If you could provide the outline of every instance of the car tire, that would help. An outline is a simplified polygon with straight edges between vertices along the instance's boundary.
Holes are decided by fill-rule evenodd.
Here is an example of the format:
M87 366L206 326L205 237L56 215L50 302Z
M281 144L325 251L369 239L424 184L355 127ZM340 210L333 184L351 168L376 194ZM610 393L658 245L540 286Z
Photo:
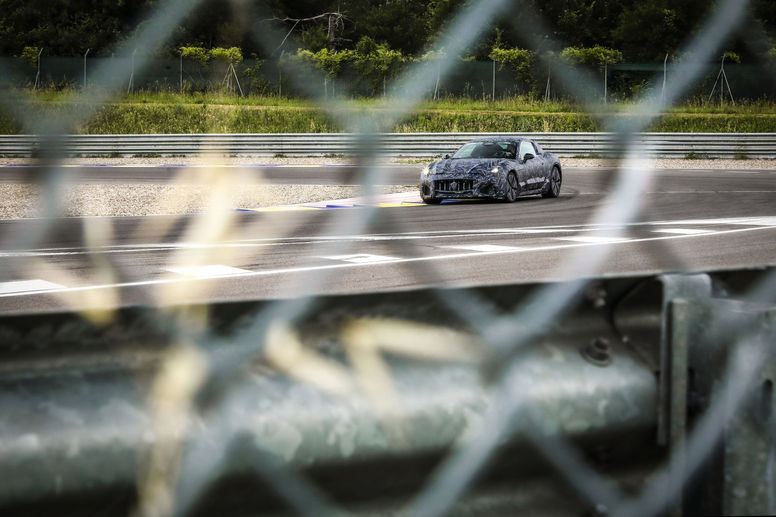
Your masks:
M441 198L425 197L421 200L426 204L431 204L436 205L441 204L442 200Z
M508 202L514 202L518 198L519 194L519 184L516 175L514 171L510 171L507 175L506 179L505 188L505 200Z
M562 181L562 177L559 168L554 165L550 173L549 180L542 193L542 197L549 198L557 198L560 192Z

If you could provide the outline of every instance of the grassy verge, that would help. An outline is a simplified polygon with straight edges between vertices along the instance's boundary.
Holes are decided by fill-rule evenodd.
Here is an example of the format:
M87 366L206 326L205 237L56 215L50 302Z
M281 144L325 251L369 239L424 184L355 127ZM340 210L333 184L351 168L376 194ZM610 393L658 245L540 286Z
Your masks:
M71 128L72 132L90 134L209 133L277 133L296 132L313 133L338 132L359 120L369 119L376 124L390 111L391 103L378 99L348 101L336 114L336 120L310 101L272 97L255 97L241 98L224 94L186 94L141 92L117 99L96 109L86 121ZM492 101L449 99L422 103L415 111L384 130L398 132L579 132L610 130L636 117L633 104L613 104L597 107L594 113L586 111L580 106L566 101L545 102L522 98ZM665 113L655 114L646 130L662 132L776 132L776 104L760 101L709 107L698 102L676 107ZM74 101L72 94L59 92L41 92L19 104L24 117L15 117L6 112L0 112L0 134L31 133L42 122L80 114L90 107Z

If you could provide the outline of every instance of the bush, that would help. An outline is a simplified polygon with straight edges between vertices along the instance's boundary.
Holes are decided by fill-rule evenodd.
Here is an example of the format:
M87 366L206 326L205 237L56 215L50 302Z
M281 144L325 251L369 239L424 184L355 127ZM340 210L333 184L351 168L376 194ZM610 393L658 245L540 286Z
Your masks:
M532 85L532 74L535 55L532 51L518 48L506 49L494 47L488 57L499 64L499 70L503 70L504 66L509 66L513 73L517 81L521 82L530 89Z
M38 57L40 49L38 47L30 46L25 46L21 54L21 58L26 62L32 66L36 67L38 63Z
M567 47L561 53L561 58L572 64L578 64L601 67L605 65L615 64L621 62L623 58L622 52L597 45L591 48L575 47Z
M206 68L210 57L209 52L205 49L201 47L189 46L180 47L180 54L184 59L188 59L196 61L204 68Z
M357 43L353 61L354 68L359 75L371 84L372 92L380 91L385 81L393 77L400 71L402 66L407 60L400 51L393 50L385 43L377 45L371 38L365 36Z

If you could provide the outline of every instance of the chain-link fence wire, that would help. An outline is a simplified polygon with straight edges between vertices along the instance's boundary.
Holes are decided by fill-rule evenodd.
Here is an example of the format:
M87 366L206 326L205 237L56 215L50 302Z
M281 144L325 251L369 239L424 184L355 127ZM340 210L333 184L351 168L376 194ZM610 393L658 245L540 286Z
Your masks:
M326 269L293 275L281 294L289 296L254 314L248 323L228 338L208 332L203 309L169 309L170 305L208 291L208 283L165 278L157 282L148 303L156 307L173 344L155 380L149 402L156 440L148 453L140 479L139 515L185 515L222 471L234 443L247 439L239 417L248 373L244 366L259 356L284 373L340 398L362 389L387 427L402 441L396 419L400 405L383 352L415 355L389 339L372 343L364 337L380 333L380 322L365 322L365 328L343 330L342 340L352 369L304 346L293 328L317 302L315 297L294 294L323 290L336 270ZM529 442L585 499L618 515L654 515L673 502L687 479L713 448L731 414L747 392L764 351L762 343L748 336L746 321L729 321L729 327L737 330L738 351L725 377L724 388L702 421L689 435L685 456L675 458L636 498L623 494L592 468L570 442L540 430L513 385L520 379L521 348L547 332L589 285L586 280L608 256L608 246L578 247L558 269L562 276L579 280L546 286L506 315L495 311L471 289L439 296L445 307L476 336L476 353L465 357L481 365L487 375L491 405L474 430L466 434L405 509L412 515L442 515L451 508L480 473L518 416L531 427ZM378 166L376 133L389 130L434 91L438 77L446 77L460 66L455 57L484 36L493 20L510 12L514 1L472 1L459 11L434 46L446 51L431 71L428 64L416 63L388 86L389 109L377 117L347 117L347 85L338 85L323 95L319 86L329 79L304 68L287 68L287 77L345 130L361 136L356 160L364 196L374 196L385 172ZM643 197L655 173L632 135L646 128L653 118L675 103L695 84L728 36L740 27L749 3L729 0L722 2L686 46L686 54L694 57L670 80L664 96L645 96L637 106L639 117L622 123L614 116L608 128L620 134L625 152L610 193L589 221L595 236L615 237L640 218ZM126 84L121 62L104 62L90 73L89 83L102 85L73 95L80 109L54 119L29 117L18 89L2 99L3 107L25 123L25 132L44 136L40 159L43 217L30 225L26 233L5 235L2 249L18 250L33 249L51 231L62 212L66 182L62 167L64 154L57 137L72 132ZM179 248L170 264L185 267L228 262L238 252L227 244L249 235L269 239L294 234L295 226L271 225L262 219L241 227L229 206L229 193L239 186L239 179L203 155L202 163L208 165L195 180L212 188L208 210L192 219L180 241L196 244ZM84 314L98 322L109 322L120 299L124 264L106 259L102 251L113 243L112 221L87 217L83 221L85 241L93 267L82 288L61 295L75 307L93 307ZM295 511L310 515L345 513L316 488L286 466L256 449L255 470ZM325 255L335 243L338 254L349 253L358 240L337 238L364 234L374 226L378 212L400 233L407 230L399 218L383 214L368 205L358 211L338 211L308 257ZM121 47L120 55L128 56L140 45L151 50L163 43L198 2L177 0L162 3L147 25ZM552 76L569 86L584 81L582 92L600 92L594 77L557 66ZM446 278L428 257L422 256L406 265L412 273L443 286ZM250 33L269 52L286 35L264 24ZM775 279L769 277L749 298L772 303ZM144 242L148 235L165 235L164 230L143 221L135 231L134 242ZM50 263L38 260L24 266L59 277L72 276ZM508 16L518 28L543 22L533 13L522 17ZM202 420L204 432L189 440L188 425L193 414ZM269 13L260 6L244 15L253 19L266 19ZM393 322L389 334L400 335L409 322ZM593 112L601 96L591 93L585 104ZM134 67L141 71L149 58L137 54ZM665 240L661 252L682 259ZM449 350L434 357L439 360L459 358ZM164 223L168 229L179 223L172 217ZM415 332L439 332L437 328L411 329ZM526 41L528 48L539 48L540 41Z

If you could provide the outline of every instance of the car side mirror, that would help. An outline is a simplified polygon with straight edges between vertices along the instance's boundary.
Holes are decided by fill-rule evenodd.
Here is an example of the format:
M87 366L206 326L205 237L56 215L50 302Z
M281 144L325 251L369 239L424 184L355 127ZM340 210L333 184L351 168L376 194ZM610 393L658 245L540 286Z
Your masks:
M526 153L524 156L524 162L535 158L535 155L530 153Z
M445 154L444 157L444 159L450 159L450 155L449 154Z

